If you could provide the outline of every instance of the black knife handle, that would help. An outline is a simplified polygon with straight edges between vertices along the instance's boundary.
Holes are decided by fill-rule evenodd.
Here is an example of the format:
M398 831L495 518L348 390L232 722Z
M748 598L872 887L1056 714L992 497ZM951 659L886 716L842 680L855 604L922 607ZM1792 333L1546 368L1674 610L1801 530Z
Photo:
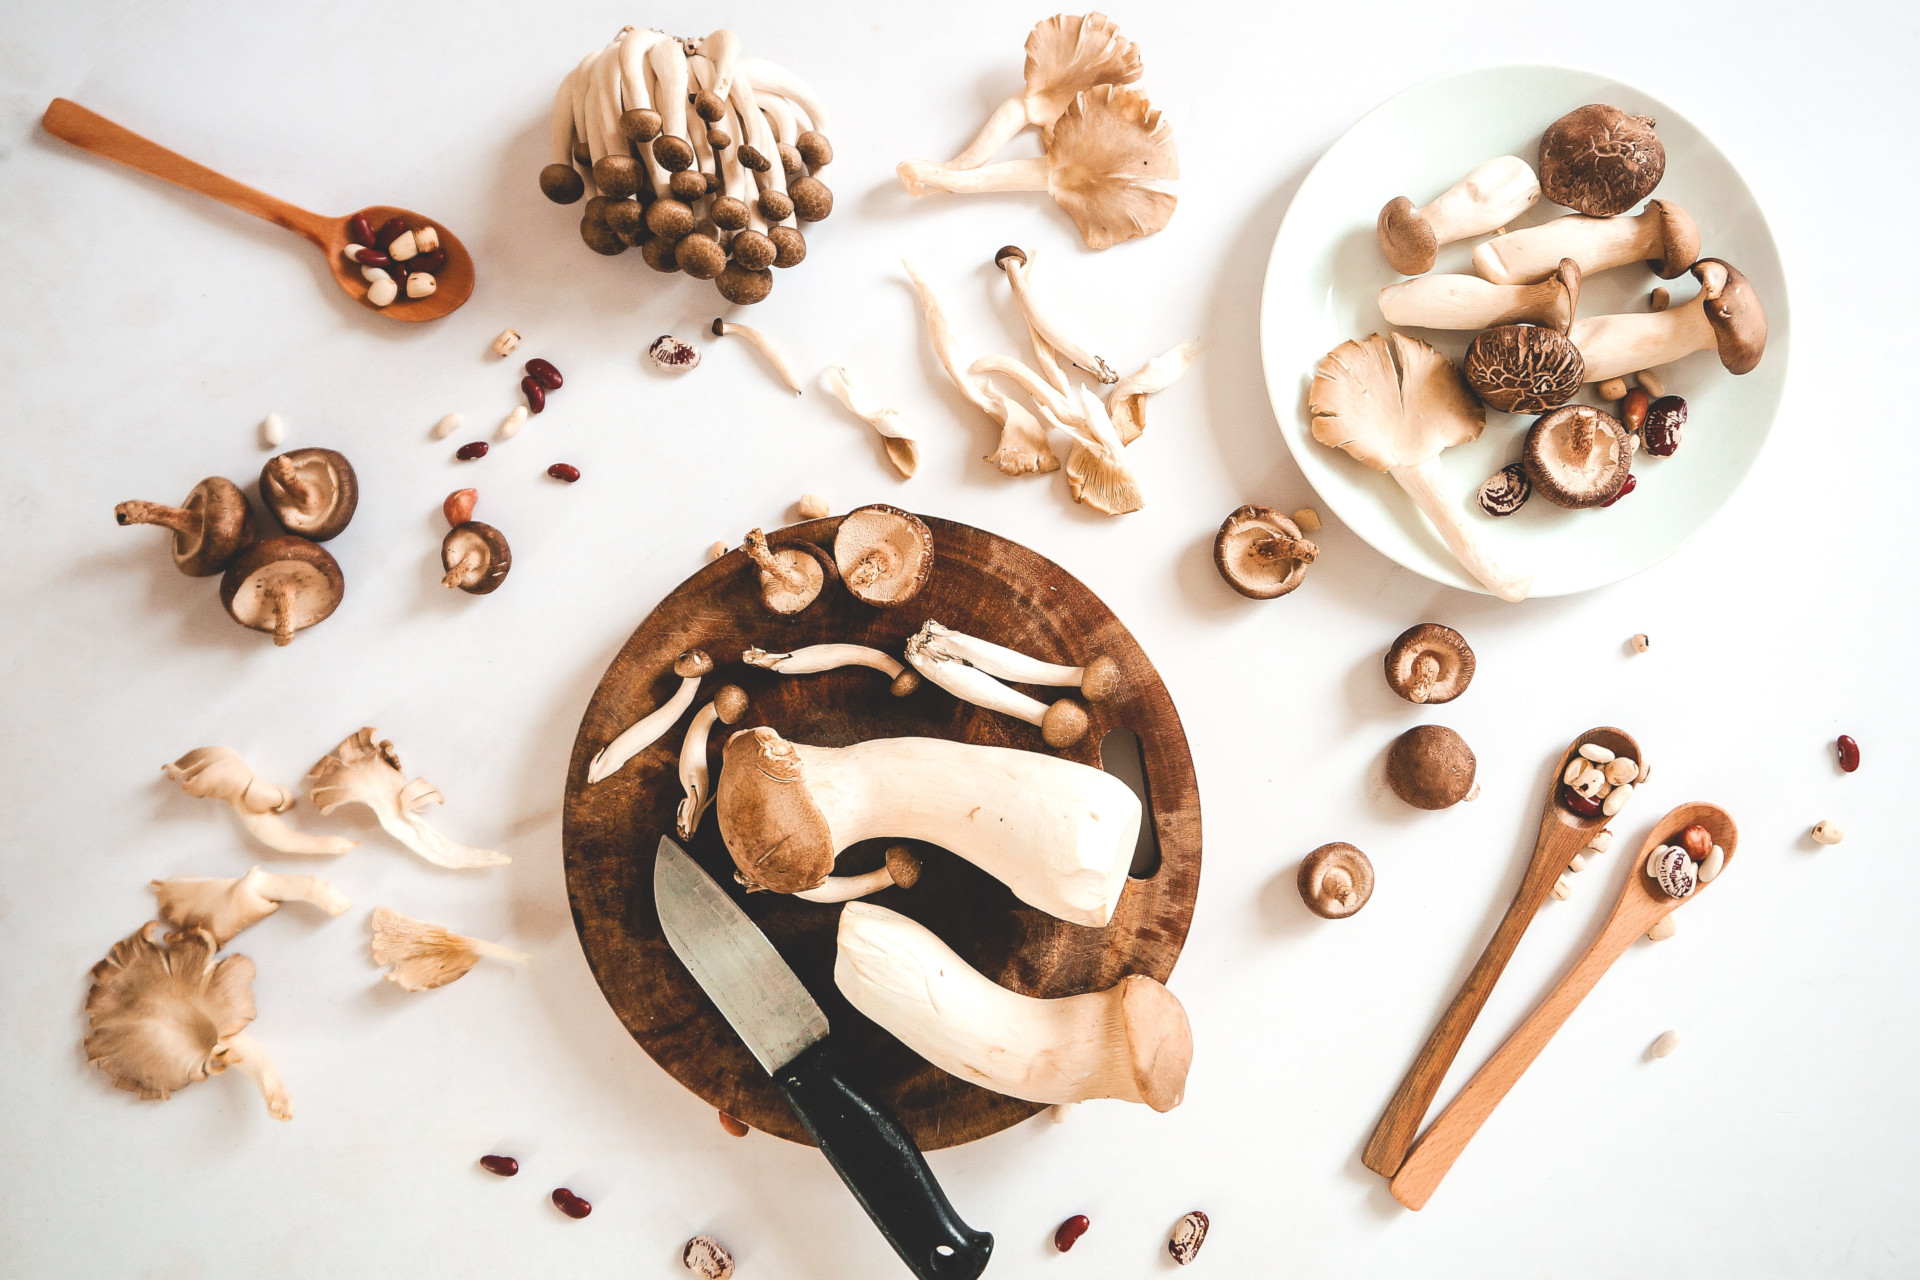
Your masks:
M958 1217L911 1137L891 1118L853 1090L838 1074L829 1037L813 1045L773 1074L791 1108L880 1231L919 1280L973 1280L986 1268L993 1248L993 1235L970 1228Z

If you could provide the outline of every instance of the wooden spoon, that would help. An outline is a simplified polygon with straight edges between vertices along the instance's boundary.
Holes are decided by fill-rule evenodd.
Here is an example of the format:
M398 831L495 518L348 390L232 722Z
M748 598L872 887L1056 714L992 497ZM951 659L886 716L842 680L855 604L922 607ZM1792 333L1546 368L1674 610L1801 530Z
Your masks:
M475 273L470 254L446 226L411 211L389 206L371 206L358 211L376 229L389 218L402 217L416 230L429 225L436 227L447 261L435 275L437 290L424 298L408 299L404 293L383 309L366 302L368 286L359 266L345 258L342 250L351 242L347 226L352 215L331 217L315 214L237 182L169 150L69 100L54 98L43 117L43 128L70 144L292 230L319 247L340 287L370 309L397 321L418 322L436 319L460 307L473 292Z
M1566 769L1583 744L1594 743L1639 763L1641 756L1635 739L1618 729L1602 727L1589 730L1571 743L1555 768L1543 810L1539 835L1527 872L1498 928L1456 996L1431 1033L1382 1116L1362 1156L1364 1165L1390 1179L1398 1172L1419 1132L1421 1123L1452 1062L1528 926L1573 858L1609 820L1603 816L1583 818L1561 806L1558 797Z
M1453 1100L1421 1138L1389 1185L1392 1193L1406 1208L1421 1209L1475 1133L1613 962L1638 937L1683 903L1697 899L1711 884L1700 884L1687 899L1670 898L1646 872L1646 861L1658 845L1679 843L1681 831L1694 823L1708 828L1730 867L1737 845L1737 828L1727 812L1711 804L1695 803L1680 805L1663 817L1648 837L1627 875L1616 906L1594 941L1566 975Z

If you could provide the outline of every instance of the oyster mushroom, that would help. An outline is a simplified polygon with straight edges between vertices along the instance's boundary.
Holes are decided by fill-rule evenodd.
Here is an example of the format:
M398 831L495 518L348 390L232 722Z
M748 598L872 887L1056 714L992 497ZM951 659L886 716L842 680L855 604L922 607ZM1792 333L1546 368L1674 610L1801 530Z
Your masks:
M1540 198L1541 185L1530 166L1520 157L1502 156L1483 163L1426 205L1416 209L1406 196L1396 197L1383 207L1376 221L1376 240L1392 268L1404 275L1420 275L1432 269L1440 246L1497 229L1527 210Z
M971 169L982 165L1023 129L1052 125L1081 91L1101 85L1125 85L1140 79L1143 69L1139 51L1104 14L1092 13L1084 16L1059 14L1037 23L1027 38L1023 89L997 107L974 140L948 163L951 169Z
M454 933L444 927L409 918L384 906L375 908L371 918L372 935L371 952L375 964L390 966L385 978L411 993L441 987L465 975L483 955L515 963L527 961L531 956L488 942Z
M490 593L498 588L510 571L512 560L510 547L502 534L494 527L483 522L469 520L452 527L443 539L442 562L446 572L442 580L443 585L477 595Z
M1125 459L1124 442L1109 410L1091 388L1079 387L1079 411L1071 417L1055 414L1045 403L1038 406L1051 425L1071 437L1075 443L1065 468L1071 495L1077 501L1108 515L1126 514L1143 508L1144 499L1133 471Z
M1192 365L1207 344L1195 338L1183 343L1151 359L1139 369L1123 378L1106 392L1106 406L1122 444L1130 445L1144 432L1144 414L1147 398L1164 390L1183 375Z
M381 827L415 853L438 866L460 869L508 864L512 860L500 852L463 846L448 839L417 814L428 805L444 804L444 796L424 778L406 779L391 740L375 741L375 729L364 726L315 764L305 777L310 799L325 815L346 804L360 804L373 812Z
M1214 563L1223 580L1238 593L1253 599L1272 599L1289 593L1300 585L1310 564L1317 558L1317 545L1306 539L1293 520L1272 508L1248 503L1230 513L1220 527L1214 543Z
M1473 677L1476 666L1475 655L1461 634L1441 624L1425 623L1409 628L1396 638L1385 656L1386 681L1395 693L1412 703L1432 705L1451 701L1465 692Z
M783 674L814 674L852 666L863 666L879 671L891 680L891 693L897 697L910 695L921 685L918 673L879 650L864 646L848 644L819 644L784 653L771 653L758 647L745 649L741 656L742 663Z
M680 685L668 700L623 731L597 753L589 763L587 780L590 785L614 774L636 755L658 741L680 718L693 703L702 679L714 670L714 662L704 650L690 649L680 654L671 666L672 673L680 679Z
M1596 382L1665 365L1701 349L1715 351L1726 370L1737 375L1749 372L1762 360L1769 330L1765 311L1756 292L1743 274L1720 259L1705 258L1690 268L1701 286L1693 300L1665 311L1592 317L1575 322L1568 335L1584 359L1584 381Z
M302 448L270 458L262 468L259 485L263 502L287 532L318 542L328 541L344 530L355 512L358 496L357 476L350 462L335 450L320 448Z
M833 561L843 582L855 597L878 608L893 608L908 602L921 590L931 573L934 560L934 540L930 529L918 516L888 505L873 504L853 510L843 517L834 537Z
M1379 308L1390 325L1444 329L1479 329L1525 323L1565 332L1574 319L1581 286L1581 267L1568 257L1549 278L1535 284L1494 284L1472 275L1427 275L1388 286L1380 291Z
M204 929L211 935L216 946L222 946L240 932L277 911L284 901L305 901L335 918L351 907L351 901L324 880L310 875L277 875L265 873L256 865L242 878L179 877L150 881L162 919L180 929Z
M1038 304L1031 289L1029 255L1018 246L1008 245L999 250L993 262L1004 272L1031 330L1051 348L1105 385L1119 381L1119 376L1102 358L1065 336L1065 332Z
M1576 344L1562 330L1531 324L1504 324L1481 332L1469 347L1461 366L1468 385L1487 405L1501 411L1515 413L1538 413L1558 406L1573 398L1583 380L1584 361Z
M1303 859L1297 875L1297 886L1303 901L1311 911L1324 918L1339 919L1353 915L1366 905L1374 888L1375 874L1371 862L1363 852L1351 844L1336 842L1319 846Z
M258 841L280 852L294 854L337 855L353 848L357 842L334 836L315 835L289 827L278 815L292 808L297 801L293 790L258 779L237 752L222 745L193 749L172 763L161 766L162 774L178 783L189 796L224 800L239 816L242 824Z
M835 572L832 560L822 549L811 543L799 541L775 550L769 547L763 531L755 529L748 532L742 549L759 570L759 584L766 607L776 614L791 615L800 612L813 603Z
M1571 215L1496 237L1476 247L1472 258L1475 272L1496 284L1522 284L1546 279L1555 273L1562 258L1572 258L1587 275L1643 261L1661 278L1674 279L1687 271L1699 257L1700 239L1696 224L1683 208L1669 201L1651 200L1638 215L1604 218Z
M887 406L865 407L859 400L844 365L835 364L825 367L820 376L820 385L851 413L873 427L880 436L888 460L903 478L911 478L917 470L919 458L917 444L898 409Z
M953 630L932 619L924 623L919 634L930 642L936 642L945 653L1002 680L1045 687L1079 688L1088 702L1102 702L1118 692L1120 677L1118 665L1110 656L1097 656L1081 666L1045 662L1022 652Z
M288 535L264 539L254 544L230 564L219 588L222 604L235 621L248 628L271 633L276 647L289 644L294 634L328 618L344 596L344 581L337 562L324 548L305 538Z
M946 644L940 634L924 629L908 640L905 649L907 660L920 674L963 701L1025 721L1040 729L1044 743L1054 749L1064 749L1080 741L1091 727L1085 707L1068 697L1049 705L1013 689L983 669L973 665Z
M1471 398L1450 361L1425 343L1395 332L1390 339L1377 334L1341 344L1317 365L1309 399L1313 437L1324 445L1345 450L1359 462L1394 478L1416 503L1463 567L1498 597L1511 601L1525 598L1531 588L1532 576L1511 574L1494 561L1461 518L1455 500L1443 491L1437 455L1445 448L1476 439L1484 427L1484 410Z
M1044 156L960 170L913 159L899 164L897 172L907 193L917 197L937 192L1045 191L1070 215L1088 248L1099 249L1162 229L1172 217L1177 201L1170 184L1180 176L1173 132L1143 94L1113 85L1101 85L1079 93L1059 118L1043 130Z
M172 531L172 557L177 569L188 576L205 577L222 572L235 556L256 541L256 525L244 494L230 481L218 476L206 478L194 487L180 507L137 500L122 502L115 507L116 522L121 525L156 524Z
M1475 755L1455 730L1426 723L1404 732L1391 743L1386 762L1386 779L1393 792L1409 805L1426 810L1443 810L1467 798L1473 788L1476 769Z
M1633 115L1604 104L1591 104L1567 113L1549 126L1542 136L1539 153L1540 187L1549 200L1590 216L1609 217L1627 212L1650 194L1664 175L1665 153L1651 118Z
M1637 441L1615 417L1588 405L1568 405L1538 419L1527 433L1522 460L1528 480L1539 494L1559 507L1578 509L1603 506L1621 492L1628 479Z
M217 943L205 929L184 929L157 940L159 925L151 921L120 942L91 971L92 984L86 1002L90 1029L83 1043L89 1064L107 1071L116 1087L149 1099L168 1099L173 1091L233 1067L255 1080L274 1119L291 1120L293 1106L270 1055L244 1031L255 1017L252 960L235 954L216 962Z

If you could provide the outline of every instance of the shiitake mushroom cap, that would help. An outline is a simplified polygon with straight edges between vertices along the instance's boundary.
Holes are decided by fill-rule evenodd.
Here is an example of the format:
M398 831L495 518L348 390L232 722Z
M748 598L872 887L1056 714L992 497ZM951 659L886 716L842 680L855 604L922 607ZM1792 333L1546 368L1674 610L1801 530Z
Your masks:
M913 599L929 579L935 558L934 538L929 527L917 515L887 504L869 504L847 513L835 533L833 559L851 595L877 608L895 608Z
M1301 861L1296 886L1305 905L1321 918L1338 919L1354 915L1367 904L1374 889L1375 873L1369 858L1355 846L1340 841L1319 846Z
M1394 740L1388 751L1385 777L1392 791L1410 806L1426 810L1443 810L1465 799L1473 787L1477 764L1474 754L1457 732L1442 725L1426 724L1409 729Z
M555 162L547 165L540 172L539 183L542 193L550 200L559 204L569 204L578 201L584 193L584 180L574 166Z
M171 530L170 553L176 568L187 576L204 577L220 573L238 553L254 543L257 534L254 518L244 493L228 479L216 476L206 478L196 485L179 509L139 500L117 504L114 514L119 525L158 524Z
M309 447L278 454L263 465L258 486L263 503L287 532L318 542L330 541L347 527L357 509L358 489L356 470L344 455L332 449Z
M1621 422L1603 410L1582 404L1567 405L1539 418L1527 432L1521 463L1534 490L1558 507L1581 509L1602 506L1620 492L1629 477L1636 441ZM1580 434L1586 434L1590 444L1584 455L1576 456L1575 447Z
M335 558L320 545L303 537L284 535L260 540L235 559L227 569L220 588L221 604L235 621L248 628L272 633L277 647L289 643L293 635L328 618L344 596L344 580Z
M1396 638L1385 656L1386 681L1396 694L1415 704L1434 705L1448 702L1464 693L1471 682L1476 668L1475 655L1463 636L1452 628L1436 623L1422 623L1409 628Z
M1610 217L1627 212L1653 191L1664 175L1665 151L1651 118L1633 115L1607 104L1590 104L1565 114L1546 129L1540 144L1538 174L1545 198L1589 216Z
M1541 413L1566 403L1579 391L1584 372L1584 361L1578 349L1565 334L1551 327L1511 324L1489 328L1478 335L1467 350L1461 369L1471 389L1490 407L1510 413Z
M442 580L444 585L457 588L470 594L489 594L499 587L510 570L512 561L510 547L498 529L484 522L468 521L451 528L443 539L442 564L448 575ZM478 563L456 573L455 566L460 564L470 551L478 554Z

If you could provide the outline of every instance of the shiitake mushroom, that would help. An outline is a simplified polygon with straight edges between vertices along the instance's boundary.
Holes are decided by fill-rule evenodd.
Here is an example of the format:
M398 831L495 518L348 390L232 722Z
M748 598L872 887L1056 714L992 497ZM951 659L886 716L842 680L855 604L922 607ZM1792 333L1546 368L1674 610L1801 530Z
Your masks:
M1457 732L1444 726L1429 724L1414 727L1397 737L1389 748L1386 764L1386 779L1392 791L1408 804L1424 810L1443 810L1467 798L1473 788L1477 764L1474 754Z

